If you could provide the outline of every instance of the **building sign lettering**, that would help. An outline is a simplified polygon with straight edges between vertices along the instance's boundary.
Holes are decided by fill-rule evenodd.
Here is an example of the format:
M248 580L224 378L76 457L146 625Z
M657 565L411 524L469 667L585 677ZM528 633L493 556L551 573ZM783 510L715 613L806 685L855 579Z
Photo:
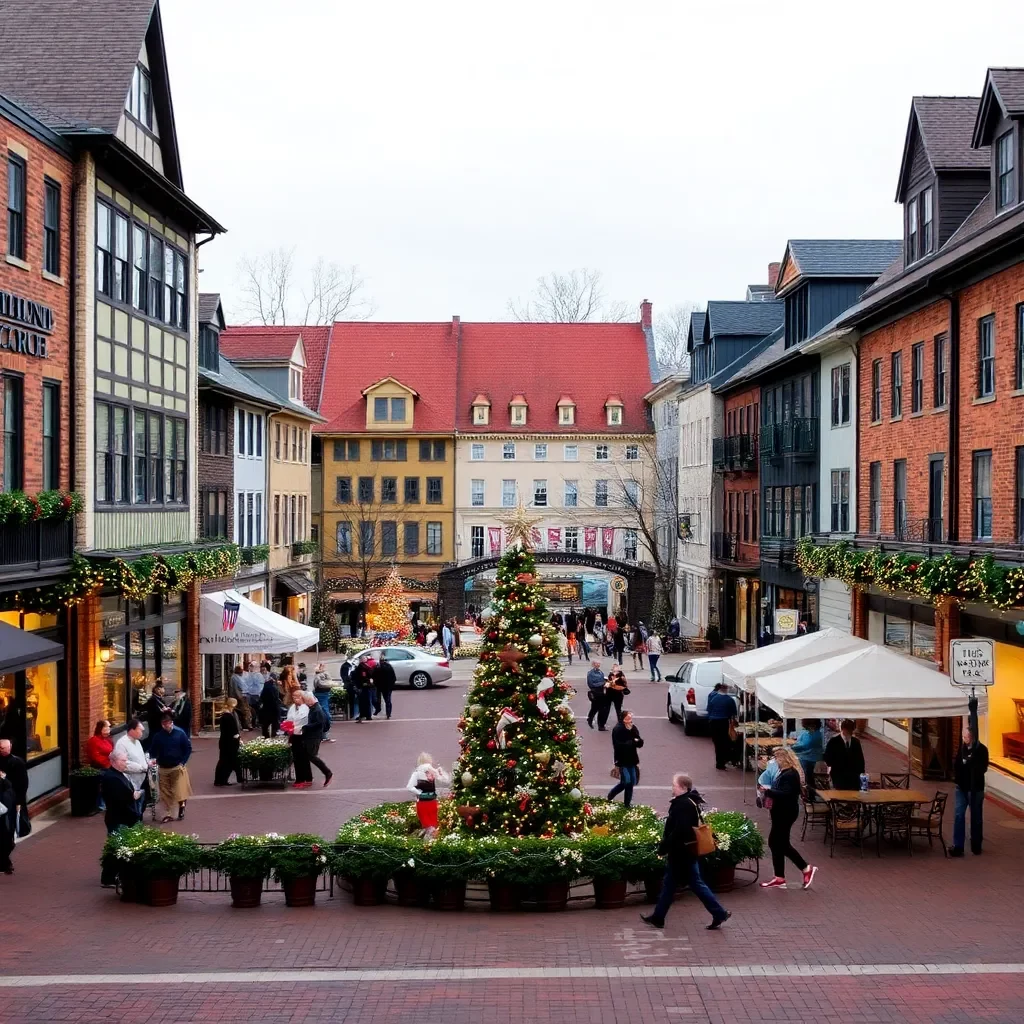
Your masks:
M44 359L48 357L48 335L52 333L54 326L54 315L52 310L43 304L0 289L0 349L23 355Z

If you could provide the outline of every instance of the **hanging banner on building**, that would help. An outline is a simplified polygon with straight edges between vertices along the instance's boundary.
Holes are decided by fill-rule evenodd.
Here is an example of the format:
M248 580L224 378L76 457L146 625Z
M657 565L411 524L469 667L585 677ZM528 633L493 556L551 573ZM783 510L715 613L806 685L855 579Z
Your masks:
M596 554L597 527L584 527L584 534L585 552L589 554Z
M553 551L557 551L561 550L561 528L548 528L547 532L548 544L548 550Z
M535 527L531 527L531 542L534 550L541 550L542 540L542 534L539 527L533 526Z
M495 556L500 555L501 549L501 540L502 528L499 526L492 526L488 528L488 532L490 555Z
M615 528L604 527L602 530L602 553L606 556L612 556L614 552L614 538Z

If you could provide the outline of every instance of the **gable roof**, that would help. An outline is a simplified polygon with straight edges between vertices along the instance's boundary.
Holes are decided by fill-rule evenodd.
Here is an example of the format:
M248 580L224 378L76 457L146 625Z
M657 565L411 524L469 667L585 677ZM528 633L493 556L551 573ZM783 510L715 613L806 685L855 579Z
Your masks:
M222 331L225 327L225 323L222 310L220 293L200 293L198 297L198 323L203 324L216 324Z
M988 68L986 75L986 79L978 109L972 136L972 145L976 147L989 146L993 140L993 130L998 121L1005 117L1016 118L1024 117L1024 68Z
M638 433L650 431L644 396L651 386L646 335L640 323L508 323L463 323L460 349L457 430L469 433L499 432L564 434L583 433ZM502 412L515 394L522 394L529 404L528 424L514 427L502 418ZM487 426L472 423L472 399L482 391L490 395L497 414ZM576 405L573 425L558 424L557 401L568 393ZM612 427L607 424L606 402L622 401L622 425ZM584 372L578 368L581 355L587 364Z
M706 320L703 333L706 340L722 335L757 335L761 336L771 333L783 322L785 305L781 301L750 301L727 300L708 302Z
M219 371L213 371L201 366L197 369L200 388L207 387L230 394L243 401L272 408L276 411L285 407L284 401L263 387L249 376L241 371L228 359L222 355L219 361Z
M887 268L902 249L902 240L852 239L794 239L788 241L782 267L791 262L796 266L798 273L788 281L785 287L779 289L779 296L805 277L876 278Z
M418 393L413 410L414 432L455 432L455 416L457 337L453 337L452 323L388 323L358 321L334 323L323 374L322 399L319 410L326 422L315 430L320 433L350 433L366 431L365 389L389 376Z
M896 201L900 201L911 173L913 142L915 128L926 158L933 172L946 171L981 171L989 168L989 153L971 147L980 97L955 97L919 96L913 98L906 136L897 190Z
M695 311L691 313L687 339L687 352L693 352L695 345L702 342L706 317L705 311Z

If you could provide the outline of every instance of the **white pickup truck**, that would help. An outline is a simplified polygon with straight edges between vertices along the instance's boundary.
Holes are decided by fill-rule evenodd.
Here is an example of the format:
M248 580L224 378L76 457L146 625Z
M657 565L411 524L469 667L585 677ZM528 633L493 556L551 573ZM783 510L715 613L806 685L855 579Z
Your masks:
M665 676L668 683L667 716L672 723L682 721L686 735L693 735L697 730L698 722L706 721L708 697L717 683L722 682L722 659L718 657L695 658L682 664L676 674ZM735 696L735 688L730 686L728 691Z

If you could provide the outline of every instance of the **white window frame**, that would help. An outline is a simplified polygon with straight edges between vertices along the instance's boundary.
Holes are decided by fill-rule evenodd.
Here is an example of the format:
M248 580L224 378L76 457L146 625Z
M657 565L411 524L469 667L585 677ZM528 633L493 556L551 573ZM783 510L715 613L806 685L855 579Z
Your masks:
M599 479L595 481L595 492L594 501L595 507L607 508L609 504L608 496L609 488L609 481L606 479ZM599 500L603 497L603 501Z
M563 447L563 455L564 461L578 461L579 455L579 446L576 444L565 444Z
M571 405L559 407L559 425L573 425L575 421L575 406Z
M625 480L623 483L623 503L629 508L635 508L639 507L640 497L640 492L639 483L634 480Z
M612 405L607 407L607 422L609 426L620 426L622 423L622 407L617 405Z
M502 479L502 507L507 508L515 507L516 503L516 481L513 479Z
M579 506L579 485L577 480L573 479L566 479L564 482L563 507L575 508Z
M579 553L579 528L574 526L564 527L564 546L563 550L567 552Z
M471 453L470 455L471 461L481 461L484 459L485 447L483 443L473 443L471 446Z
M481 478L476 478L471 480L471 507L484 507L485 503L485 481Z
M514 425L525 425L527 421L527 407L524 405L517 404L510 406L510 422Z
M489 406L479 405L473 406L473 421L475 425L487 425L489 422L489 414L490 410Z
M483 526L474 525L470 527L470 558L483 557L485 537ZM479 539L479 554L476 553L477 541Z
M639 445L635 444L625 445L625 461L639 461Z
M608 444L597 444L595 447L595 461L610 461L610 450Z
M504 461L512 461L516 459L516 446L515 442L504 442L502 452L502 457Z
M534 446L534 461L547 461L548 449L548 443L536 443Z
M548 502L548 483L546 479L535 479L533 482L533 507L542 508L549 507Z

